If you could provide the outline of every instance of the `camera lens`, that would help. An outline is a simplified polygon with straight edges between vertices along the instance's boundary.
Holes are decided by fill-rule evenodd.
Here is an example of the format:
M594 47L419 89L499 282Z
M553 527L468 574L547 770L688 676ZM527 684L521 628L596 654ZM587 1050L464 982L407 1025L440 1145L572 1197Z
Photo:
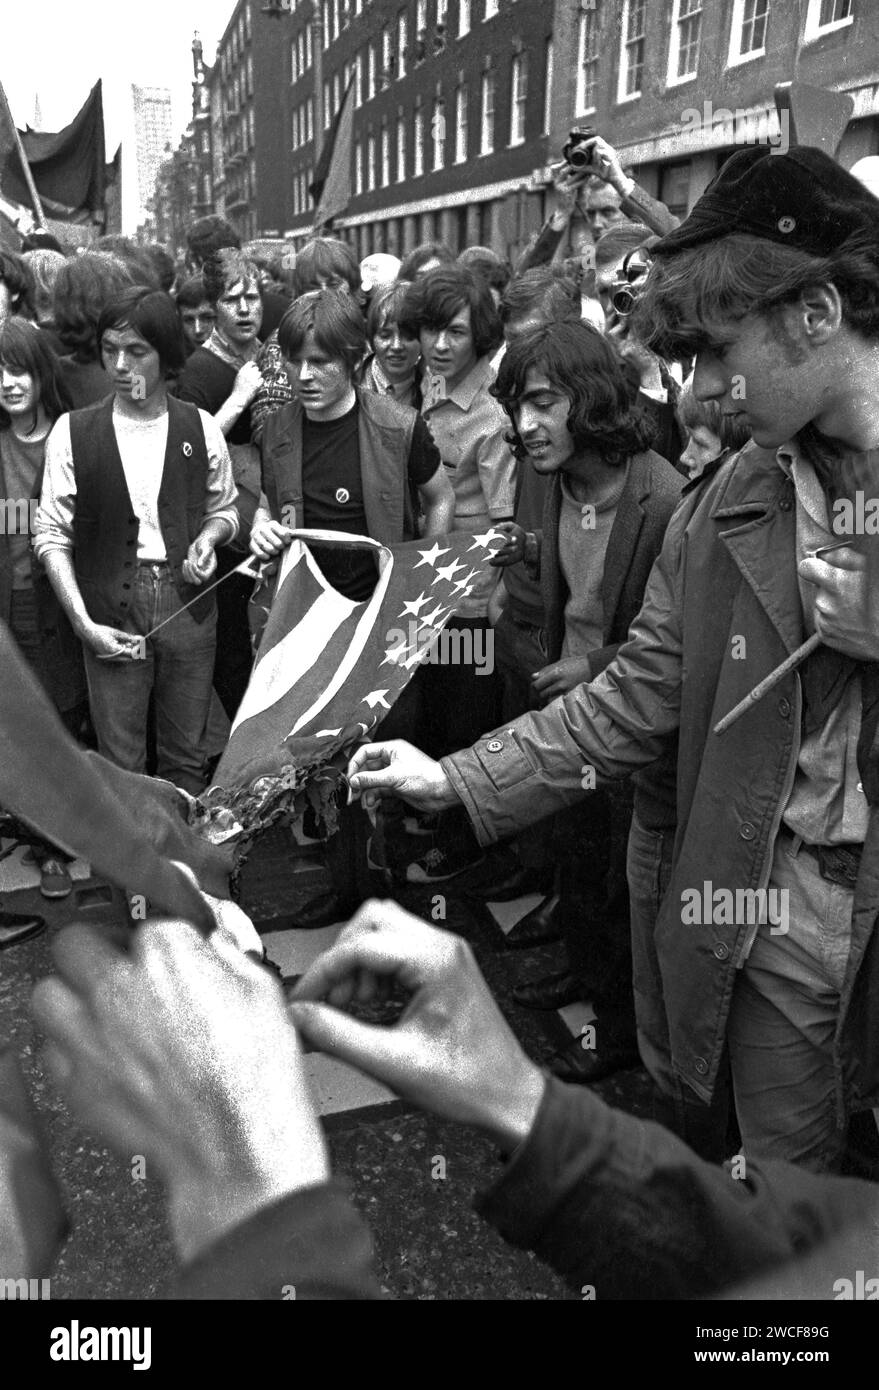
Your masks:
M573 166L577 168L585 167L590 161L590 151L580 146L575 146L570 151L568 155L568 162Z
M635 306L637 298L633 290L627 287L622 287L614 292L611 298L611 303L614 310L621 316L627 316L632 312Z

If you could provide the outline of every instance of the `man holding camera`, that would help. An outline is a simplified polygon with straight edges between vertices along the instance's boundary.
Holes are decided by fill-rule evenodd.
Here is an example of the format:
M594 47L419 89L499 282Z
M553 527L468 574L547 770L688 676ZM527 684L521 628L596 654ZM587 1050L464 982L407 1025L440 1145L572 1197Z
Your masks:
M587 249L609 228L630 221L646 224L652 233L664 235L680 223L664 204L653 198L624 171L619 156L613 147L590 128L572 131L563 152L563 162L553 177L560 203L541 228L533 246L527 249L515 267L518 274L552 260L570 224L579 221L588 234ZM578 254L583 254L583 246L578 242ZM575 232L572 227L571 238L573 245Z

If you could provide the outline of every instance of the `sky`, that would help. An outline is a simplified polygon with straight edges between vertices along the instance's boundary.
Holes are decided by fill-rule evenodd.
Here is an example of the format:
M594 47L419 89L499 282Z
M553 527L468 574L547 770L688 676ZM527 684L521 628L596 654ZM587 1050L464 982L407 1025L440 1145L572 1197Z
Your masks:
M9 0L3 5L0 74L17 126L33 125L35 97L39 95L43 130L58 130L67 124L80 108L97 78L102 77L108 159L125 134L125 89L131 83L172 89L175 145L191 114L192 32L199 30L207 64L213 61L217 44L235 8L235 0L66 0Z

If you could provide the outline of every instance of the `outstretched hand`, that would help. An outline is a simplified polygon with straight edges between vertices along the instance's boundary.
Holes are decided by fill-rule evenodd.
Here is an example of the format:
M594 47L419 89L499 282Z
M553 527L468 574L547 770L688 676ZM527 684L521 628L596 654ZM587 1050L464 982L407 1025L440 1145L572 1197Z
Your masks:
M539 1067L526 1056L498 1008L466 942L451 933L431 926L391 902L370 901L361 907L330 950L316 960L296 986L289 1009L301 1034L310 1044L360 1068L402 1096L436 1114L478 1127L509 1152L530 1134L546 1085ZM352 1001L367 1002L384 996L389 985L399 985L410 998L398 1022L390 1027L365 1024L343 1012Z
M206 938L185 922L164 918L145 921L133 937L129 954L124 954L95 928L81 923L62 930L53 947L59 975L38 982L32 999L35 1018L48 1037L46 1064L77 1115L123 1155L143 1154L168 1187L170 1223L180 1255L186 1260L254 1212L294 1190L325 1181L330 1176L325 1145L305 1081L298 1044L278 984L219 931Z
M439 763L433 760L405 741L395 740L380 744L366 744L357 750L348 765L347 774L353 795L362 797L366 809L373 809L382 793L394 793L415 807L428 811L442 810L455 805L458 799Z

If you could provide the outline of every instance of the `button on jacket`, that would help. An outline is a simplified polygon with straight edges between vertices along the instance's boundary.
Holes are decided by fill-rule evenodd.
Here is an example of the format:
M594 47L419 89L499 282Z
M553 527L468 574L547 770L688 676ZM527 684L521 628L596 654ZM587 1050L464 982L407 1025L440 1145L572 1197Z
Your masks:
M736 975L749 931L747 924L683 926L682 895L710 881L714 889L757 889L767 883L773 847L795 774L801 709L800 677L793 671L721 736L713 734L713 725L805 640L796 565L796 525L791 486L774 453L751 444L683 499L673 517L629 639L601 676L441 762L483 842L520 832L523 827L580 799L585 769L616 778L652 762L670 734L681 729L676 781L678 821L671 883L657 919L655 936L670 1050L677 1073L707 1102L716 1085ZM879 905L879 817L872 811L855 895L851 951L840 1006L836 1049L838 1111L879 1104L879 950L873 929ZM486 753L488 741L503 741L503 752Z

